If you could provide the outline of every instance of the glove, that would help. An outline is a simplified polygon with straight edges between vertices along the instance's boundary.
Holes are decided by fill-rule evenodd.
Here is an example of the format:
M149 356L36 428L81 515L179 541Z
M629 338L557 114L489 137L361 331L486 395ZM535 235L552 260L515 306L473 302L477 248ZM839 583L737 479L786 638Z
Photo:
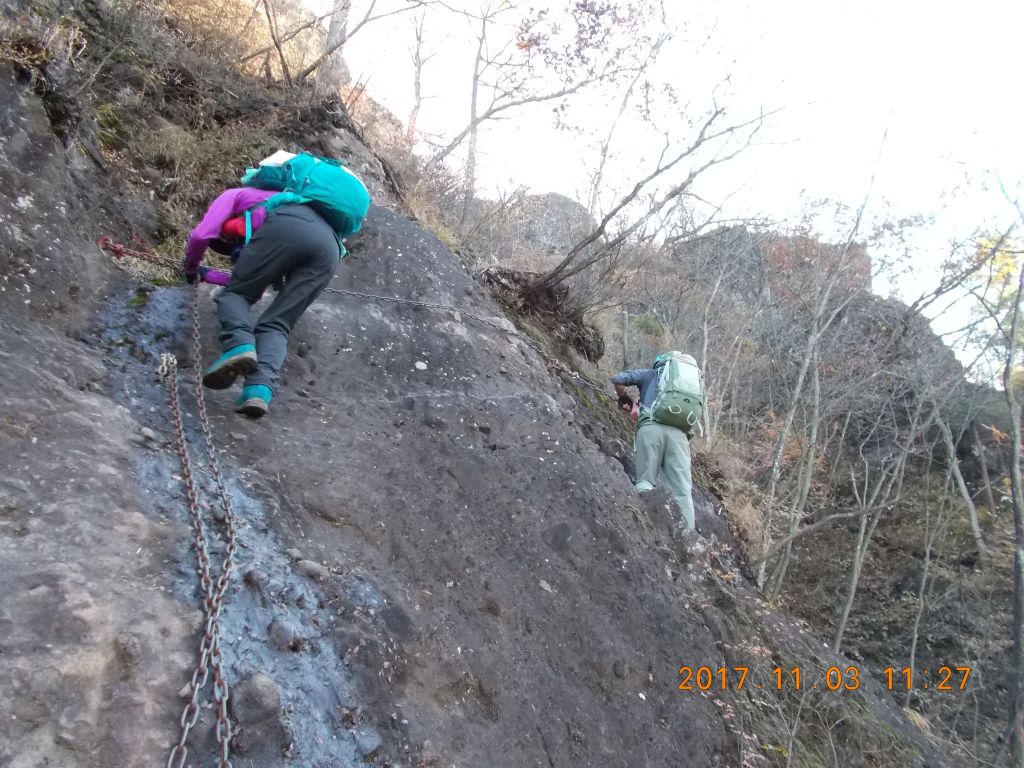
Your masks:
M632 411L634 403L633 399L629 395L624 393L618 397L618 402L621 409L628 412Z
M211 271L211 267L202 266L198 266L194 271L185 271L185 280L190 285L194 284L197 280L202 282L206 282L207 274Z

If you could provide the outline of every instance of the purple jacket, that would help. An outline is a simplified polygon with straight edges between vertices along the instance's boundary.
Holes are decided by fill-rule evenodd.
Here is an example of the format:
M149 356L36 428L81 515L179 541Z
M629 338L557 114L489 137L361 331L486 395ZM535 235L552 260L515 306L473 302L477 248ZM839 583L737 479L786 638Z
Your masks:
M219 238L222 226L229 219L251 209L251 225L254 232L262 225L266 217L266 210L259 205L278 192L245 187L227 189L214 200L197 226L189 235L184 263L184 268L187 273L197 271L210 241ZM205 271L203 281L219 285L226 285L230 278L230 273L214 269Z

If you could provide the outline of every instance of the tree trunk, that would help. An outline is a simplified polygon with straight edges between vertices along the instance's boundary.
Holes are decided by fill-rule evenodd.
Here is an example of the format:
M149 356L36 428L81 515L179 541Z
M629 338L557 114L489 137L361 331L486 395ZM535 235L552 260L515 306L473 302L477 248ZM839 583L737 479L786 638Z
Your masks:
M990 514L993 515L996 513L996 507L992 490L992 484L987 462L985 445L980 439L977 429L976 424L972 423L972 434L974 443L977 448L979 460L982 472L985 498L985 502Z
M259 16L259 10L263 0L256 0L249 18L239 34L239 38L244 40L249 33L249 29Z
M742 337L738 334L734 339L727 355L725 364L719 366L719 375L724 371L724 380L719 376L714 383L709 382L709 389L723 393L729 392L732 386L732 393L730 397L730 409L739 407L736 397L737 391L733 383L738 365L738 360L742 344ZM725 406L721 400L719 405L712 413L706 438L708 445L712 444L714 436L717 432ZM711 410L707 403L704 408Z
M774 516L775 497L780 476L785 449L803 390L804 384L821 334L818 324L821 315L816 315L809 331L800 369L790 397L785 417L777 439L773 453L771 470L766 495L766 517L764 529L762 551L767 551L771 538L771 526ZM767 562L762 562L758 570L757 583L760 588L764 587Z
M842 458L844 454L845 442L848 429L853 414L847 411L836 447L836 452L831 461L831 466L829 472L828 486L830 490L836 487L838 473ZM826 453L828 449L828 445L826 445Z
M350 75L344 61L343 52L351 7L351 0L335 0L324 50L331 51L319 65L314 91L315 97L320 100L337 98L343 85L350 81Z
M273 4L272 0L264 0L264 8L271 37L278 54L283 76L287 84L291 86L293 83L281 40L277 26L276 10Z
M931 554L934 543L940 532L944 529L946 494L949 490L950 471L947 471L946 480L943 486L943 495L934 527L930 527L930 505L926 504L926 516L924 536L925 557L918 589L918 603L913 626L908 664L912 671L916 668L916 653L918 644L920 625L927 608L926 591L931 563ZM904 694L903 707L909 707L914 693L913 686ZM926 501L929 495L925 493Z
M422 72L426 60L423 55L425 15L421 14L417 21L414 29L416 43L413 52L414 75L413 79L414 99L407 125L406 138L410 145L415 145L417 123L423 100L422 93Z
M903 477L910 448L921 427L919 419L921 414L921 405L912 417L905 443L898 447L899 453L888 466L883 462L878 468L879 478L869 494L865 485L863 496L857 492L855 479L851 469L851 478L854 482L854 491L858 498L858 503L864 512L861 518L860 529L852 563L848 590L832 642L833 653L839 653L857 591L863 566L871 540L884 511L894 498L898 497L902 489ZM869 509L874 510L868 523Z
M1010 417L1011 457L1010 465L1011 497L1014 521L1015 548L1014 553L1014 611L1013 640L1015 669L1008 727L1014 766L1024 768L1024 490L1021 472L1021 404L1013 387L1012 374L1017 361L1021 295L1024 291L1024 268L1021 269L1014 301L1011 326L1008 340L1009 348L1003 373L1004 394Z
M475 190L478 131L475 127L470 133L466 161L463 204L458 227L459 231L464 231L469 221L475 196ZM474 103L476 94L476 87L474 83Z
M812 403L811 428L798 481L798 489L791 508L789 534L791 536L796 533L803 516L813 479L820 420L820 378L818 368L818 356L816 351L812 365ZM770 599L777 597L783 586L791 560L793 543L792 539L786 546L779 564L773 577L773 584L769 594Z
M710 410L707 406L707 382L709 382L708 365L709 367L708 354L709 342L710 338L709 323L712 306L723 280L725 269L724 262L711 293L707 300L703 313L702 324L702 342L701 357L699 363L705 386L704 396L705 404L702 415L702 428L705 435L710 435Z
M623 370L627 369L629 364L628 349L628 340L629 318L628 307L624 305L623 308L622 346L622 368Z
M960 470L956 454L956 448L948 425L940 416L937 420L946 450L950 470L966 506L976 547L978 552L979 566L987 559L987 550L981 530L976 507Z
M471 92L469 142L466 161L463 205L458 227L459 231L463 231L468 221L475 193L475 177L479 121L478 109L479 89L486 42L487 26L487 17L482 18L477 50L474 63Z
M833 636L832 649L834 653L838 653L844 636L847 624L857 590L863 561L863 554L866 550L867 515L862 515L860 519L858 537L851 564L849 582L845 601Z

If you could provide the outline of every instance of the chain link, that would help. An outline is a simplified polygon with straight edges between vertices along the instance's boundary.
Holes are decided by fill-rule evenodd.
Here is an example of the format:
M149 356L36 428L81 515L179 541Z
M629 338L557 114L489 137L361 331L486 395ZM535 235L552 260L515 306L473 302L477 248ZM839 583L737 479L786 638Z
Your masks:
M220 467L205 400L200 372L203 368L199 297L199 280L193 284L191 312L192 316L192 360L195 373L195 396L200 427L207 456L208 467L214 482L220 507L223 514L226 544L223 563L214 594L215 604L214 621L218 619L234 565L237 548L236 518ZM219 642L219 631L212 634L215 642L211 647L211 657L214 680L213 692L217 709L216 735L221 757L219 768L231 768L229 756L233 728L228 711L229 687L223 674Z
M164 257L147 250L133 249L123 244L114 242L109 236L102 236L97 241L97 246L103 251L109 254L118 260L128 257L151 263L158 266L176 271L181 271L181 264L170 257Z
M200 709L199 698L213 672L213 694L216 716L215 732L219 753L218 768L231 768L230 747L233 729L228 710L230 690L223 671L219 622L237 551L236 520L216 455L216 449L205 404L200 373L202 356L198 282L195 282L191 299L193 364L196 376L195 395L200 426L210 474L213 479L224 519L225 550L218 575L214 578L209 549L209 538L202 511L203 507L186 437L181 402L177 359L169 353L162 354L158 370L161 380L168 382L171 413L187 502L191 515L205 623L196 666L190 682L191 696L180 717L181 734L178 743L170 752L166 768L184 768L187 757L186 743L190 732L198 720Z

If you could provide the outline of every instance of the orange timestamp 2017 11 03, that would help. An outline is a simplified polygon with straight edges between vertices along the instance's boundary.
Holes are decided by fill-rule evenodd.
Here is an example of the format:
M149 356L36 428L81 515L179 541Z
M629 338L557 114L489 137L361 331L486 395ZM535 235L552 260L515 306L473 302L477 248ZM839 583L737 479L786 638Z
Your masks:
M854 691L860 689L862 680L868 673L855 665L840 666L834 665L822 669L769 667L766 676L761 670L745 666L720 667L702 666L683 666L679 668L680 681L677 687L680 691L741 690L746 686L772 690L803 690ZM911 690L964 691L971 673L971 666L940 665L933 669L923 668L915 670L908 666L899 667L889 666L874 674L881 684L889 690Z

